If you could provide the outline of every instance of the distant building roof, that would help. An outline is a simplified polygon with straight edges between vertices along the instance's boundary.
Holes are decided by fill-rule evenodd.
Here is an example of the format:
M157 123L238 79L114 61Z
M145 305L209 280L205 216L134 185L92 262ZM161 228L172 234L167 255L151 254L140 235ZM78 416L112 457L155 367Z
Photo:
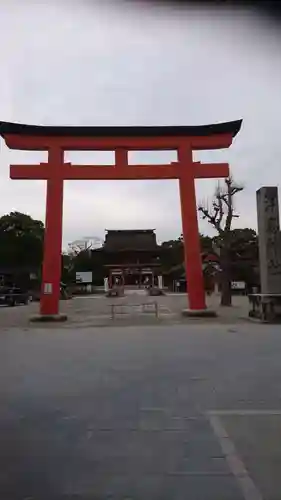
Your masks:
M107 232L105 239L104 246L105 251L113 251L136 250L156 250L158 247L156 238L155 229L126 229L124 230L106 230Z
M155 229L118 229L105 229L106 232L111 234L116 233L123 233L121 234L129 233L133 234L148 233L154 233L155 231Z

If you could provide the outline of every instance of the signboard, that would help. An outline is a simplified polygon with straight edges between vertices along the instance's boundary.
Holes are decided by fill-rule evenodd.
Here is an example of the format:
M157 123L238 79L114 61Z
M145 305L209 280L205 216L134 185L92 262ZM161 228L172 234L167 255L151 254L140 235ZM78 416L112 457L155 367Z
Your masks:
M246 286L245 282L243 281L233 281L231 284L231 288L234 290L244 290Z
M84 272L76 272L76 283L92 283L92 273L91 271L88 271Z
M152 270L149 268L145 269L143 269L141 270L141 274L152 274Z
M49 295L52 294L52 283L44 283L44 288L43 286L44 293L45 295Z
M109 281L107 277L105 278L104 279L104 288L105 292L108 292L109 290Z

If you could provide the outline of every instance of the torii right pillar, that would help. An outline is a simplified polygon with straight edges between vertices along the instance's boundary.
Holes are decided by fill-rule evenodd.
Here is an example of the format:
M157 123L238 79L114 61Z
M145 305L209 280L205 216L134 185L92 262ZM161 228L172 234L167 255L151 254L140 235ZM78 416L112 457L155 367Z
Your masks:
M231 145L234 134L213 135L206 137L189 137L189 143L182 145L178 148L179 182L183 234L184 244L184 257L187 288L187 308L182 311L185 316L216 316L216 313L206 307L206 302L204 280L201 255L200 234L199 235L195 185L195 179L206 178L225 178L229 176L229 165L224 163L204 164L197 162L193 162L193 150L216 149L230 146Z

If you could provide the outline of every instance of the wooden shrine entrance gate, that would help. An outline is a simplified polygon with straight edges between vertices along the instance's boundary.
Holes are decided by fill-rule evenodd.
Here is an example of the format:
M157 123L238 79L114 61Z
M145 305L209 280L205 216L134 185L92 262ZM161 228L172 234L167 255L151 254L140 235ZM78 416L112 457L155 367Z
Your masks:
M46 219L45 230L43 272L40 312L43 317L55 318L59 313L63 203L63 190L64 180L114 180L179 179L179 184L184 245L185 265L188 288L188 303L191 310L200 312L206 309L198 228L197 212L194 180L202 178L226 178L229 174L229 167L227 163L202 164L198 162L193 162L192 150L203 150L227 148L232 144L233 139L240 129L242 120L220 124L199 126L135 127L81 127L37 126L0 122L0 134L10 149L27 150L48 150L48 162L37 165L11 165L9 176L13 179L42 179L47 181ZM65 150L109 150L115 152L115 165L75 165L64 161ZM177 150L178 161L170 164L158 165L128 165L128 153L132 150Z

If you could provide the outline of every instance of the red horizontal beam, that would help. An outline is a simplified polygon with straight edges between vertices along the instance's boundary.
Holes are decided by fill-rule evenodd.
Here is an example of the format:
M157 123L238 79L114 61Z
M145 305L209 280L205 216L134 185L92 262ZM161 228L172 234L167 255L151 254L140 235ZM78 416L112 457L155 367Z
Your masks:
M182 144L189 145L189 137L108 137L96 138L94 137L42 136L5 135L5 140L8 147L12 149L27 150L47 150L53 147L59 147L65 150L109 150L113 151L118 148L123 148L129 150L162 150L177 149L178 145Z
M179 178L179 164L155 165L141 165L123 166L87 165L78 165L64 164L56 174L61 178L68 180L122 180L161 179L175 179ZM47 179L51 177L51 170L48 164L41 164L39 165L11 165L10 170L10 177L13 179Z
M232 142L232 134L218 134L220 135L193 137L185 136L173 137L165 137L161 136L157 137L112 137L94 138L96 137L42 136L10 135L5 135L5 140L8 147L12 149L25 150L47 150L53 147L58 147L67 150L110 150L114 151L118 148L123 148L129 150L176 150L181 147L197 150L226 148L230 146Z
M30 179L45 180L49 178L50 176L50 168L40 164L38 165L11 165L10 168L10 178L13 179L21 179L26 180Z
M229 164L227 163L213 163L208 164L204 163L206 164L197 164L195 168L194 175L194 177L198 179L207 178L225 178L229 177Z
M192 150L206 150L221 149L228 148L232 145L233 138L231 134L221 134L217 135L213 135L201 137L202 136L194 137L189 138L190 142L190 146Z
M157 165L131 165L127 166L85 165L74 165L67 163L56 168L56 175L66 180L142 180L169 179L178 179L181 175L181 171L191 168L195 178L217 178L222 177L224 178L229 176L229 166L227 163L223 164L206 164L194 163L190 165L181 165L175 162L171 164ZM11 165L10 170L10 177L13 179L47 179L51 177L51 169L49 164L45 163L37 165Z
M142 180L149 179L153 180L158 179L177 179L179 176L179 166L175 164L165 165L145 165L115 166L112 167L104 166L72 165L64 169L64 178L69 179L78 179L115 180Z

